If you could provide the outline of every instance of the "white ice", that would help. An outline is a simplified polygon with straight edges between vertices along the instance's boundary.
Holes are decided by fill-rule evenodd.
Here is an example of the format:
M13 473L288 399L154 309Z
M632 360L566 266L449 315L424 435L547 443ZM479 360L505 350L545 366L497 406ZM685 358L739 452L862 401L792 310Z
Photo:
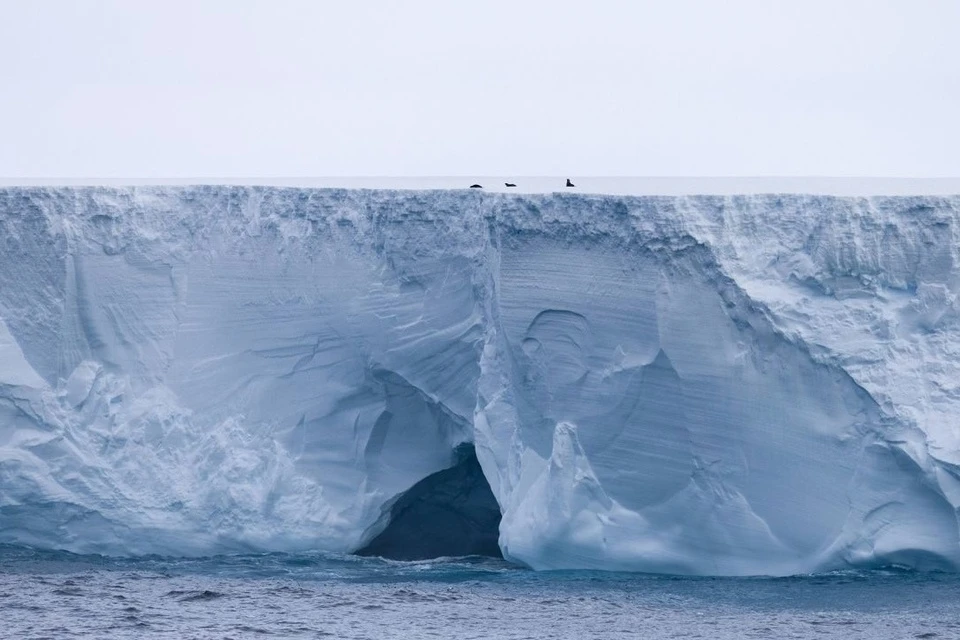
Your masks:
M960 568L960 318L957 313L960 197L849 197L794 195L632 197L608 195L279 188L155 186L154 187L0 189L0 541L95 552L197 554L251 550L358 550L384 527L383 511L416 482L453 464L456 445L470 441L503 512L499 543L506 557L534 568L599 568L698 574L785 574L894 563L923 568Z

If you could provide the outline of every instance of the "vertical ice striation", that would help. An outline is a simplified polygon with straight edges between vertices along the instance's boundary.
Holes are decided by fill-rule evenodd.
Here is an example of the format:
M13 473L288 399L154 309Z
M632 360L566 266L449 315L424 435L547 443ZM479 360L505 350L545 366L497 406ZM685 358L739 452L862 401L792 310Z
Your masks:
M923 568L960 568L960 324L957 309L960 197L847 198L810 196L644 197L209 187L0 189L0 541L96 552L197 554L246 550L358 550L386 531L391 505L420 501L436 514L485 491L476 474L440 473L457 465L460 445L469 442L502 513L499 544L505 557L538 568L595 568L701 574L783 574L892 563ZM451 485L424 479L464 476Z

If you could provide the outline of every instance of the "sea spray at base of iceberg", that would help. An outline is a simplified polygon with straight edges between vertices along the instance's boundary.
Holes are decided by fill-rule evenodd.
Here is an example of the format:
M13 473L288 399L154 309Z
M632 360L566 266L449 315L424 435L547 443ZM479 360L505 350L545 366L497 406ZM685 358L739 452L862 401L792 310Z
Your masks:
M501 509L499 544L505 558L536 568L597 568L697 574L786 574L893 563L934 570L960 568L957 506L960 502L960 326L956 310L959 198L933 197L851 198L806 196L642 197L210 187L4 189L0 199L0 541L81 552L192 555L249 551L356 551L388 530L391 509L417 483L456 465L464 443L473 444L485 479Z

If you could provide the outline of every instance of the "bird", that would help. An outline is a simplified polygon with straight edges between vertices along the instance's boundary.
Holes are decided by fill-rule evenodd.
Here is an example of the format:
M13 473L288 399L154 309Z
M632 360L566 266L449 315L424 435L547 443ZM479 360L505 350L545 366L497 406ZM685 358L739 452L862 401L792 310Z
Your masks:
M473 189L478 188L482 189L483 188L482 185L478 184L471 184L469 188Z
M566 187L573 187L575 186L569 178L567 178L566 181Z
M516 184L507 182L504 183L506 187L516 187Z

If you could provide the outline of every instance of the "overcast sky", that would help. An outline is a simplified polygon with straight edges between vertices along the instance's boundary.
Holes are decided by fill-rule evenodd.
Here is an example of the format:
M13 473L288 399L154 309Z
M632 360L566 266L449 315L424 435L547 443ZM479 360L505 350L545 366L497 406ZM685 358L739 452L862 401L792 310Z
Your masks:
M758 0L346 1L0 0L0 177L176 177L388 175L717 175L960 176L960 0Z

